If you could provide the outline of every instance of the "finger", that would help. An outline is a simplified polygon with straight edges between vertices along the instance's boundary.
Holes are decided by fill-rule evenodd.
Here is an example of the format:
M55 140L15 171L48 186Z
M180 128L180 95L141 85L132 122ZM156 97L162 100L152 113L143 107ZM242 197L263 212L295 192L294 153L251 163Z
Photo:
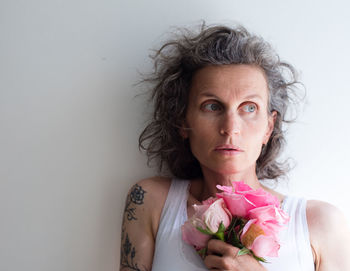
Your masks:
M204 263L208 269L213 270L217 269L219 265L220 266L221 265L220 260L221 262L221 257L213 255L207 255L204 260Z
M238 263L235 258L234 258L227 256L221 256L209 255L204 259L204 263L208 269L213 270L230 270L234 271L241 270L237 267L239 267Z
M234 258L237 256L239 249L235 247L220 240L217 240L213 239L208 242L208 249L207 251L208 255L217 255L228 256Z

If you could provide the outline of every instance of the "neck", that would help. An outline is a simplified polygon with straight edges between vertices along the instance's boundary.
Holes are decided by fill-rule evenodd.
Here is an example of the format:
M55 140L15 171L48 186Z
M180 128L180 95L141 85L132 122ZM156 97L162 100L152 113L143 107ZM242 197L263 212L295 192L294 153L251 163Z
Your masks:
M254 189L263 188L258 179L255 172L255 168L250 169L245 172L241 172L230 174L223 174L210 170L206 168L202 167L203 177L202 183L201 192L197 194L197 198L201 201L206 199L210 197L214 197L218 191L215 185L231 186L233 181L242 181Z

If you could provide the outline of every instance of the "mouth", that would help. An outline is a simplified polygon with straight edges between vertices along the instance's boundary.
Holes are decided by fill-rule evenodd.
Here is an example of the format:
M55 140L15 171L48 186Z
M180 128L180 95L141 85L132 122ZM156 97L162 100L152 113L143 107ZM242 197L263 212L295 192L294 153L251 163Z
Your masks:
M214 149L217 152L231 154L237 154L242 152L244 151L237 146L233 145L220 145L218 146Z
M215 150L231 150L242 151L239 146L228 144L224 144L226 145L220 145L216 146Z

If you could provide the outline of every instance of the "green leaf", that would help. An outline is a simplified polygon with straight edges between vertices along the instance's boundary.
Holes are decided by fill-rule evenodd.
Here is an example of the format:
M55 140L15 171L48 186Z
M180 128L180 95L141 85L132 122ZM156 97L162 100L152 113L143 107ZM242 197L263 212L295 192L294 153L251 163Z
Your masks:
M253 256L256 260L261 262L268 263L263 257L259 257L255 255L253 251L245 247L244 247L238 252L237 256L244 255L248 254Z
M252 252L249 250L250 249L243 247L245 248L240 249L237 255L238 256L249 254Z
M222 221L221 222L220 224L217 232L221 232L224 233L226 229Z
M263 263L268 263L263 257L259 257L255 255L253 251L251 249L251 255L258 261L265 262Z
M229 228L228 229L226 241L228 241L226 242L238 248L242 248L244 247L240 241L239 238L236 233L233 226Z
M224 241L225 241L224 238L224 232L217 231L219 232L215 233L215 238L216 236L219 240Z
M253 257L258 261L265 262L263 263L268 263L264 258L260 257L257 256L253 254Z
M207 253L207 248L203 248L199 250L196 252L200 255L202 259L204 259Z
M224 234L226 229L222 221L219 226L218 231L214 234L216 238L217 236L217 238L222 241L226 241L224 239Z
M204 234L211 235L211 236L215 234L210 231L211 230L205 229L203 229L199 227L197 227L195 228Z

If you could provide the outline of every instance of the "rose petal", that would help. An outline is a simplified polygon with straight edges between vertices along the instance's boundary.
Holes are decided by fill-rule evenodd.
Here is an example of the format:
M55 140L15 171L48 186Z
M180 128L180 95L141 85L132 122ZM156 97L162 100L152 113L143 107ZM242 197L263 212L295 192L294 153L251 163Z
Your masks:
M221 198L217 200L212 204L210 206L203 215L203 220L205 224L210 230L211 232L216 233L218 230L221 223L223 223L225 227L225 228L229 226L230 222L231 222L232 216L228 209L226 207L223 199Z
M190 221L187 221L183 224L181 228L182 234L182 239L187 243L196 247L196 249L201 249L207 246L207 243L211 237L212 236L201 233Z
M218 196L216 197L223 198L228 209L234 217L235 216L242 217L246 217L248 213L248 211L256 207L255 206L255 205L244 197L243 195L233 194L231 194L224 192L216 195Z
M259 235L254 241L251 247L249 248L252 250L256 256L261 257L267 257L265 256L272 257L278 257L278 251L280 247L279 243L277 241L274 237L271 236Z

